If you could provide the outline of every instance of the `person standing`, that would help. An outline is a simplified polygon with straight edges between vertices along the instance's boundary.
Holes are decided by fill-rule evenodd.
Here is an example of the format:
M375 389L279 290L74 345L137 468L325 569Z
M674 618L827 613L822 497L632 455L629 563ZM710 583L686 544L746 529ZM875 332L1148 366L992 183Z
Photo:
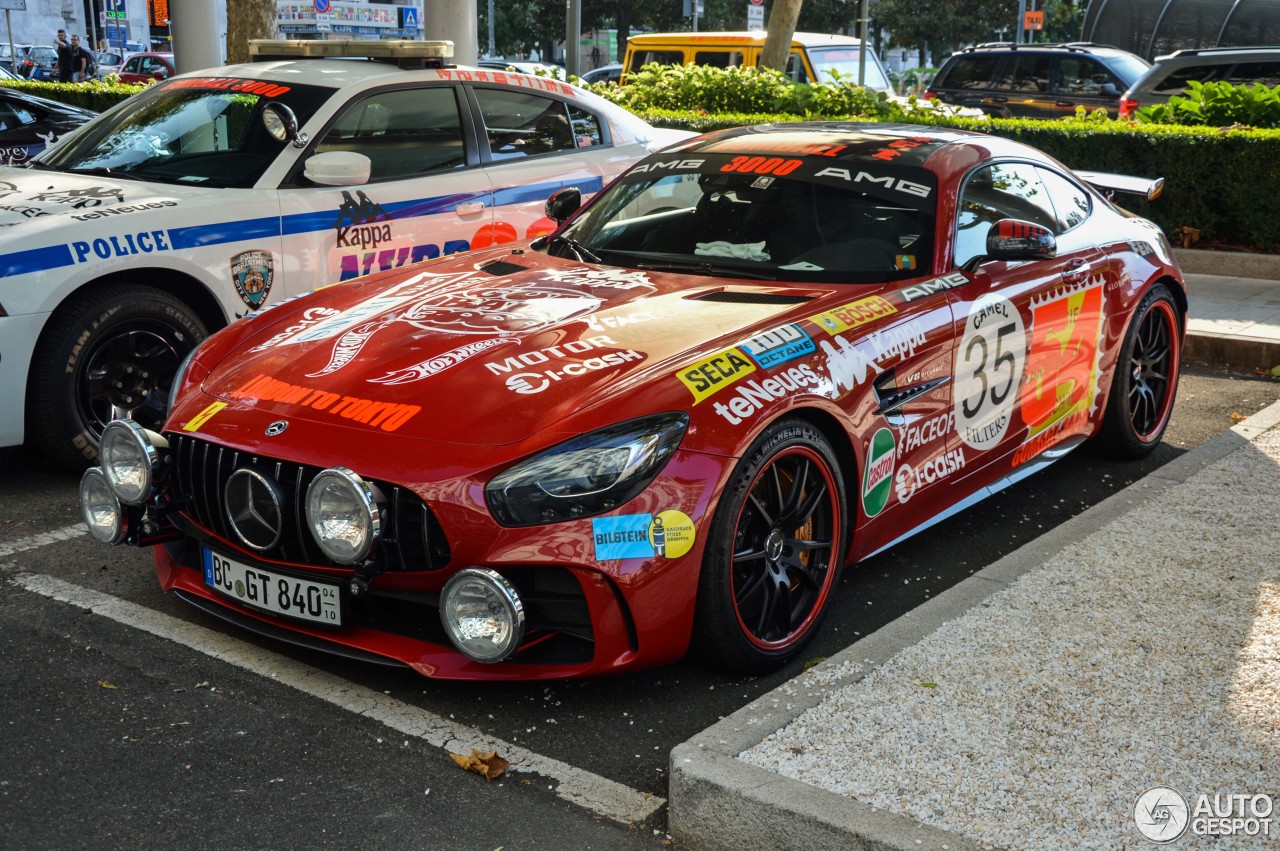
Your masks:
M89 53L81 46L78 35L71 35L70 54L71 82L80 82L88 79Z
M55 70L56 79L60 82L70 82L72 70L71 65L71 48L64 29L58 29L54 44L57 55Z

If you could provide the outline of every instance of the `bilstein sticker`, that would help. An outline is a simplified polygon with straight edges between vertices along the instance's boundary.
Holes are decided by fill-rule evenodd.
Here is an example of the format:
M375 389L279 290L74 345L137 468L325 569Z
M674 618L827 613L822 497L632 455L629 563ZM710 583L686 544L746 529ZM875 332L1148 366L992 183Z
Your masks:
M633 558L678 558L689 552L696 540L696 531L692 519L679 510L666 510L656 515L646 514L625 515L593 518L592 526L595 556L598 561L604 561Z

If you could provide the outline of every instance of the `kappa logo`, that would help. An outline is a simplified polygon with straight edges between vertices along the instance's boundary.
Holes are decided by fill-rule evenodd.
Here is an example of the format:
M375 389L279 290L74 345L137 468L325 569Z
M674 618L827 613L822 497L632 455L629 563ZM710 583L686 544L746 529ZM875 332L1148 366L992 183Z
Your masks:
M343 201L338 210L338 217L334 225L337 235L337 246L364 249L375 249L392 238L390 224L380 222L393 219L381 205L373 201L362 191L357 190L355 199L350 192L343 190Z

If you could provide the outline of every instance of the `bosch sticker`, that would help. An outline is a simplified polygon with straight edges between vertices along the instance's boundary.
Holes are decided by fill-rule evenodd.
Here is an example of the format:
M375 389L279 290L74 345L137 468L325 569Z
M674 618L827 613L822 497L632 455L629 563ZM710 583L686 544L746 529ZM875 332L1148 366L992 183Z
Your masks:
M809 318L809 321L819 325L832 334L849 330L897 312L897 307L880 296L870 296Z

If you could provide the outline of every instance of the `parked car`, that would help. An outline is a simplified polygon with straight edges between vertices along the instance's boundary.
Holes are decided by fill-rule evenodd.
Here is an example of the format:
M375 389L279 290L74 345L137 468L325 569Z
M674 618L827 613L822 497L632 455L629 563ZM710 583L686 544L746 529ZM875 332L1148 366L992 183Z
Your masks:
M1168 98L1185 93L1189 81L1210 82L1224 82L1236 85L1249 85L1261 83L1271 88L1280 87L1280 46L1267 47L1236 47L1178 51L1173 54L1157 57L1154 64L1124 92L1119 105L1120 117L1129 117L1139 108L1167 102Z
M631 35L624 59L623 78L650 63L681 66L690 64L720 67L756 67L767 35L763 32L676 32ZM893 91L888 76L875 51L867 51L865 60L861 61L862 43L857 37L795 32L784 72L790 79L800 83L831 82L837 74L840 79L858 82L861 68L866 87L887 92Z
M1140 57L1117 48L1086 43L1054 44L1012 44L998 43L966 48L951 55L943 64L926 89L925 97L957 106L978 108L993 116L1049 119L1074 115L1077 108L1117 110L1120 95L1145 72L1150 65Z
M19 73L24 77L32 79L57 79L57 50L51 46L33 46L28 48L26 52L19 61Z
M173 63L173 53L142 52L130 55L124 60L118 72L120 83L148 83L167 79L176 73Z
M609 82L618 83L620 80L623 66L619 63L611 63L590 70L585 72L581 75L581 80L583 84L591 84Z
M15 165L24 163L67 134L95 116L95 112L0 86L0 164Z
M13 44L11 54L11 45L7 41L0 44L0 69L12 72L16 76L21 77L22 75L17 73L22 66L22 62L32 45L26 44ZM18 60L15 62L15 55Z
M826 122L735 128L681 143L638 163L582 209L572 187L552 195L545 212L563 225L553 235L328 287L235 324L198 348L174 380L175 406L162 430L119 419L103 435L102 463L81 479L83 516L97 541L153 545L160 585L182 600L250 631L353 658L404 665L428 677L495 680L603 674L672 662L691 649L728 670L761 673L795 659L818 630L844 568L1047 466L1088 438L1122 459L1147 456L1162 439L1176 395L1186 304L1183 280L1160 228L1120 210L1086 182L1155 195L1159 182L1073 172L1035 150L1013 141L947 129Z
M530 235L548 227L541 208L547 195L568 184L592 194L641 156L691 132L654 129L625 110L571 85L544 78L449 68L402 70L397 61L442 61L448 42L402 46L384 62L305 58L247 64L168 79L98 117L24 169L0 170L0 186L9 194L0 219L0 315L0 447L35 440L55 459L82 466L97 457L98 436L108 421L124 413L157 429L163 421L174 370L198 341L238 316L334 281ZM385 42L317 42L257 45L284 55L387 54Z
M114 74L119 74L123 67L125 58L123 54L117 51L109 50L95 52L94 59L97 77L102 78Z

